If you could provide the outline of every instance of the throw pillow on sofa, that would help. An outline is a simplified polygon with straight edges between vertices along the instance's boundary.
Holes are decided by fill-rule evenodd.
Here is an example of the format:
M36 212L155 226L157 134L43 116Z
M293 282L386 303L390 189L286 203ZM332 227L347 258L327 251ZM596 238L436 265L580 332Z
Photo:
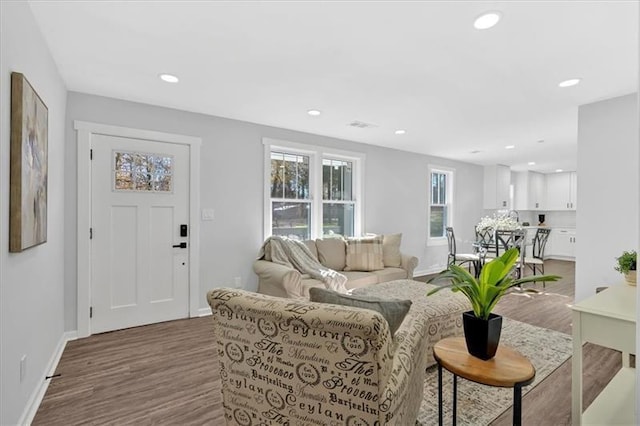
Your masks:
M400 249L402 233L396 234L383 235L383 262L385 267L402 267L402 257Z
M317 287L313 287L309 289L310 301L315 302L326 303L373 310L378 312L387 320L392 337L402 323L412 304L411 300L385 300L373 297L348 295L343 294Z
M346 261L345 271L366 271L366 272L384 269L383 256L383 236L377 236L372 238L347 238Z
M341 271L345 269L346 255L346 244L343 238L328 238L326 239L316 239L316 245L319 262L326 267L337 271Z

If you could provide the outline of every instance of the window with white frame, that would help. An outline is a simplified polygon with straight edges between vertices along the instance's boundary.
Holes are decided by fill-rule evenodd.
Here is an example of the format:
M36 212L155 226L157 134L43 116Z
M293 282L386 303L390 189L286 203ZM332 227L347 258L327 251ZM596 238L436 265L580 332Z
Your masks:
M440 239L446 237L446 227L452 226L453 171L448 170L443 170L434 168L430 170L429 234L429 239Z
M301 240L339 236L355 236L361 233L362 203L362 183L360 178L364 159L363 155L279 141L277 145L265 141L265 154L269 163L266 168L269 174L265 178L268 184L268 191L265 198L265 238L271 235L280 235Z

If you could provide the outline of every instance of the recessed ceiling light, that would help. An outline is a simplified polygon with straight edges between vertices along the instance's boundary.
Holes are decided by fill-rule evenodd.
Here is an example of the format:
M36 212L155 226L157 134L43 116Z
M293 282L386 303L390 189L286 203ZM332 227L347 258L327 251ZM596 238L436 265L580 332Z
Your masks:
M165 74L167 73L163 74L159 74L159 78L164 81L170 83L175 83L179 82L179 78L177 76L170 74Z
M317 116L321 115L321 111L313 109L307 111L308 115L313 116Z
M472 154L477 154L483 152L479 150L474 150L469 152Z
M558 84L559 87L564 88L574 86L580 83L581 79L577 78L573 78L575 79L570 79L563 81Z
M491 28L497 24L501 18L501 13L496 11L491 11L493 12L488 12L483 14L477 18L474 22L474 27L477 29L482 30Z
M515 145L509 145L505 146L505 149L514 149L515 147Z
M531 166L535 165L537 163L533 162L528 162L528 165Z
M398 135L403 135L407 132L406 131L402 129L399 129L395 131L395 134Z
M557 169L554 171L558 173L563 172L563 169Z
M542 143L546 142L542 139L540 140L538 140L537 143Z

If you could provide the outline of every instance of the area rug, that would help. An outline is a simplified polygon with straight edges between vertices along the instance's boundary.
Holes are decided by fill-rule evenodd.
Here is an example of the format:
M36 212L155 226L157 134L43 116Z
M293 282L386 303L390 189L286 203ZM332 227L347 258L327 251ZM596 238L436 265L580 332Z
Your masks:
M500 343L508 345L527 357L537 370L534 382L522 389L523 396L561 365L572 355L572 336L555 331L534 326L503 317L503 326ZM486 426L512 406L513 400L513 388L499 388L481 385L458 378L457 425ZM432 366L427 371L424 390L424 397L418 417L417 425L428 426L438 424L438 395L437 366ZM452 394L452 374L443 369L443 406L444 424L451 424Z

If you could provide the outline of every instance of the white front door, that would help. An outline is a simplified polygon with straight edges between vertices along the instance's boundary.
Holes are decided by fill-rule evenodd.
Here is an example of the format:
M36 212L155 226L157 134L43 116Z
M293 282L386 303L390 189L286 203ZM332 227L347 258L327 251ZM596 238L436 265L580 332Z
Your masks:
M189 186L189 147L184 145L114 136L94 135L91 142L92 156L91 179L91 304L92 308L91 329L95 333L188 317L189 313Z

